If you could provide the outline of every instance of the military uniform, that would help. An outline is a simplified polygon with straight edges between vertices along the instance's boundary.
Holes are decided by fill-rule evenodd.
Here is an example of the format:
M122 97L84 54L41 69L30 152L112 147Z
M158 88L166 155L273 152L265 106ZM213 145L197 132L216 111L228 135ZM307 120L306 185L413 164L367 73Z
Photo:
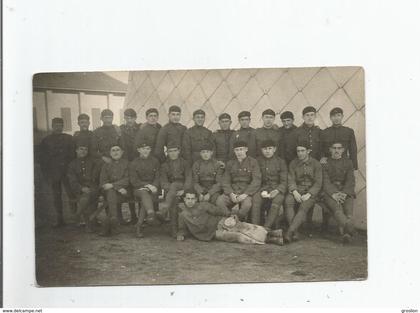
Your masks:
M181 150L183 158L187 161L190 166L192 166L194 162L200 159L200 152L201 148L204 143L212 142L212 132L204 126L195 125L185 131L183 135L182 148Z
M67 177L67 171L68 165L75 155L75 145L72 136L64 133L54 133L45 137L42 141L39 148L40 154L40 164L43 174L50 186L52 190L54 206L56 211L57 225L64 224L63 213L62 186L63 185L71 203L73 206L75 199L75 197L72 192Z
M279 155L280 147L280 134L279 129L277 125L274 125L270 128L268 128L262 127L255 130L256 151L256 155L257 157L262 155L261 149L261 145L264 141L268 140L272 140L276 145L277 150L275 155Z
M285 202L286 216L290 226L288 231L295 232L304 221L309 210L312 209L316 202L317 197L322 187L322 168L320 162L310 156L307 161L303 161L296 158L289 164L288 181L288 185L289 193L287 194ZM302 195L310 193L311 197L307 200L299 204L296 201L292 193L296 190ZM297 214L295 216L295 207L299 205Z
M230 159L232 151L231 141L235 131L230 129L226 130L223 130L219 129L213 133L213 143L215 150L215 154L214 156L216 160L221 161L225 164L226 164L229 159Z
M218 197L221 193L221 183L223 171L218 163L215 159L211 159L207 161L200 159L194 163L192 170L193 180L193 186L196 192L200 195L204 195L208 193L210 196L209 202L215 204Z
M164 147L170 145L176 145L180 147L182 146L182 139L185 132L187 128L183 125L179 123L173 123L169 122L159 130L157 138L154 152L155 156L159 159L161 163L165 161L166 158L164 152Z
M81 131L76 131L73 136L73 138L75 145L79 142L82 142L87 143L88 147L88 152L90 156L91 152L92 150L93 152L93 145L92 147L93 141L93 132L89 130L79 130Z
M159 132L161 128L161 126L158 122L154 125L152 125L148 123L145 123L141 125L139 130L136 135L135 140L135 147L138 147L139 143L143 142L147 142L151 145L152 151L154 151L157 138Z
M226 166L222 181L222 187L225 193L217 198L217 204L218 206L228 212L230 207L234 204L231 200L229 194L234 193L238 195L243 194L248 194L247 198L241 202L238 214L240 219L245 220L247 217L252 205L252 197L259 189L261 185L261 172L257 160L248 156L240 162L236 159L229 161Z
M355 195L355 181L353 165L350 159L343 157L339 159L328 158L327 163L323 165L323 179L322 198L322 202L326 207L333 215L341 227L353 229L352 228L351 218L353 213L353 203ZM332 197L333 194L339 192L345 193L347 196L343 204L338 203Z
M281 210L287 188L287 180L288 170L285 161L277 156L268 158L261 156L257 159L262 175L262 185L259 191L255 193L253 197L252 216L252 223L255 224L260 225L261 213L261 209L267 200L271 200L271 206L269 209L264 225L267 228L272 228L277 216L282 213ZM260 195L262 191L266 191L269 193L274 190L278 190L280 192L272 199L264 198Z
M166 196L164 205L169 209L170 214L172 231L172 235L176 235L177 229L177 220L178 216L177 201L178 200L176 195L178 191L187 189L191 187L192 181L192 177L191 168L184 159L180 158L173 160L168 158L166 162L162 164L160 174L160 182L162 189L164 189Z
M234 143L237 142L243 141L247 143L248 145L248 151L247 155L251 157L255 158L257 154L256 148L256 144L255 129L251 127L247 128L240 128L239 130L235 131L231 137L231 145L230 143L231 150L230 159L234 159L235 157L233 150Z
M121 143L123 147L124 153L124 157L128 159L128 161L131 161L135 159L138 155L138 153L135 144L135 138L141 126L140 124L136 123L132 126L129 126L125 124L124 124L120 126L121 136Z
M293 124L290 128L286 129L284 126L279 128L280 138L279 151L278 155L284 160L286 161L286 164L289 164L295 157L296 159L296 149L292 147L294 146L292 135L293 131L298 127L294 125Z
M88 207L95 205L98 195L98 190L99 170L97 163L91 157L86 157L82 158L76 158L69 164L67 174L70 186L77 198L78 206L77 216L83 216L85 221L89 222L89 214L92 209ZM90 191L88 192L83 192L82 187L88 187Z
M292 155L296 156L296 149L297 143L302 142L309 142L309 147L312 151L310 155L312 157L319 161L321 157L321 129L317 126L308 127L305 123L295 129L291 134L290 142L287 147L287 155Z
M333 142L341 142L344 146L345 150L343 156L348 157L351 159L354 169L357 170L358 168L357 151L357 146L354 131L353 129L340 125L334 125L323 130L322 129L321 135L322 157L326 157L330 155L329 148Z
M110 150L112 146L118 145L122 145L121 140L121 131L119 127L115 125L110 126L102 126L93 131L92 144L92 156L99 159L103 157L110 157Z
M146 158L139 157L130 163L129 168L130 183L134 190L134 195L141 203L139 211L138 226L142 225L147 215L154 215L154 211L155 203L157 203L157 193L153 193L144 186L149 184L159 188L160 170L160 163L154 156L150 155Z

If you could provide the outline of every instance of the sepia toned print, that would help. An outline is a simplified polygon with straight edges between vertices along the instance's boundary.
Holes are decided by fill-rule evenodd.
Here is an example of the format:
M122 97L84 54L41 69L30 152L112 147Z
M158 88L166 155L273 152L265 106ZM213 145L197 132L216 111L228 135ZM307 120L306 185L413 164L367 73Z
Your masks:
M364 73L361 67L324 67L318 68L187 70L78 73L36 73L33 82L34 118L36 257L37 283L42 286L59 286L216 283L354 280L367 279L367 252Z

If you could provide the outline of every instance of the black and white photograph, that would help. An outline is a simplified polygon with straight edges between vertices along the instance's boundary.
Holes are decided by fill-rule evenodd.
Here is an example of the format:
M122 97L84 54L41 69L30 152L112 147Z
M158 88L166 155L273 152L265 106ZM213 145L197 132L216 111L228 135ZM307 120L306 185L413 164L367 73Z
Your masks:
M367 279L367 231L364 74L363 67L316 67L306 68L221 69L152 71L39 73L33 76L34 173L35 196L36 278L40 287L61 286L183 284L363 280Z

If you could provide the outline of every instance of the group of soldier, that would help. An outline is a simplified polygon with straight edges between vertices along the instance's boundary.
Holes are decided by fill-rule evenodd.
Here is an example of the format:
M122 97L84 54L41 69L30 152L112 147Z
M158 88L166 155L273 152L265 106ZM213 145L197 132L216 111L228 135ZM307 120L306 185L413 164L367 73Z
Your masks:
M63 119L57 118L52 119L52 133L44 138L40 145L40 163L43 174L51 186L57 218L55 226L64 226L62 190L63 185L69 198L69 202L75 216L91 232L99 211L106 210L106 218L101 224L101 235L108 236L118 231L120 225L130 224L135 226L136 237L143 237L145 224L155 225L165 221L170 221L172 237L183 241L186 235L191 234L198 239L209 240L213 238L217 221L223 217L234 216L241 221L263 226L268 232L274 232L282 220L288 226L283 235L285 241L290 242L299 239L299 227L306 221L311 221L315 203L322 205L324 226L331 215L335 218L341 231L343 241L348 242L355 233L352 217L355 184L354 171L358 168L356 142L353 130L342 125L343 111L340 107L330 111L331 126L323 130L315 125L316 108L309 106L302 111L303 123L300 127L295 126L293 112L285 111L280 116L283 127L275 125L275 112L269 108L262 113L262 127L255 129L250 127L251 113L245 110L238 114L240 129L231 130L232 119L228 113L218 115L219 129L213 132L204 126L206 114L203 110L196 110L193 114L194 127L188 128L180 123L181 108L174 105L169 108L167 124L162 127L158 122L159 114L157 109L151 108L146 111L146 122L138 125L136 111L130 108L124 111L125 124L119 126L113 125L113 112L107 108L101 112L102 127L89 131L90 122L88 114L78 115L79 130L73 136L63 133ZM127 222L123 217L121 203L128 203L131 217ZM159 206L159 194L163 200Z

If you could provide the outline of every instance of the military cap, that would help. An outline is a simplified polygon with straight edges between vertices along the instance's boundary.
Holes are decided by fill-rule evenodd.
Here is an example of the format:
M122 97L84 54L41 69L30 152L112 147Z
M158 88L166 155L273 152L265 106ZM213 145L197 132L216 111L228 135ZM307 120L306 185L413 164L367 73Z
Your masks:
M83 113L78 116L78 121L83 120L88 120L89 122L90 118L87 114Z
M280 116L280 119L294 119L294 117L293 113L289 111L287 111L283 112Z
M129 108L124 111L124 116L126 116L136 118L137 116L137 114L135 110L131 108Z
M205 115L205 112L203 110L199 109L197 111L196 109L193 113L193 117L197 115Z
M237 141L235 142L234 143L233 148L244 147L248 147L248 143L244 141Z
M305 115L307 113L312 112L316 113L316 109L312 106L308 106L304 108L302 112L302 115Z
M180 107L176 105L173 105L169 107L169 113L173 112L177 112L181 113L181 109Z
M170 142L167 144L167 149L169 149L167 150L176 148L180 149L180 145L178 143L174 142Z
M144 138L141 138L137 143L137 148L139 148L148 147L146 146L152 147L152 145L149 141Z
M262 112L262 116L267 115L275 116L275 112L274 111L270 109L266 109L266 110Z
M248 111L243 111L239 113L238 116L239 119L243 117L251 117L251 113Z
M330 112L330 116L332 116L339 113L342 114L343 114L343 110L341 108L337 107L333 108Z
M305 147L307 149L311 149L310 143L307 141L298 141L296 145L296 147Z
M122 150L123 150L123 146L121 144L117 143L116 144L112 144L109 149L110 150L114 147L118 147Z
M146 113L146 118L149 114L153 113L157 113L155 114L159 115L159 113L157 109L155 108L151 108L147 110Z
M104 117L109 116L113 117L113 115L114 115L112 111L108 109L104 109L101 113L101 117Z
M212 143L208 141L207 141L203 143L200 148L200 151L206 150L213 151L214 149L214 147Z
M223 119L227 119L231 120L231 116L227 113L221 113L223 114L219 115L218 120L219 118L219 121Z
M59 123L64 124L64 120L61 118L55 117L57 118L54 118L52 119L52 123Z
M262 142L260 147L262 148L271 147L276 147L276 145L273 140L270 139L266 139L268 140L265 140Z

